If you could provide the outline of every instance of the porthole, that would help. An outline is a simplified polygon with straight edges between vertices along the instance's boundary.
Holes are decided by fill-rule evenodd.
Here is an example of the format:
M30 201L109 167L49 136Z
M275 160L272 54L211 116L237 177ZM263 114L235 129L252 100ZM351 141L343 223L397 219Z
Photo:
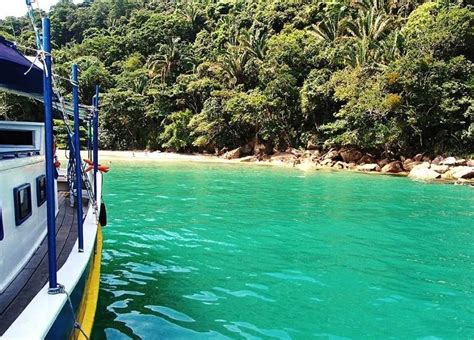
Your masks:
M40 207L46 200L46 176L44 175L42 175L36 178L36 180L37 206Z
M15 188L14 189L15 216L16 224L18 226L20 225L30 217L32 213L31 194L31 185L28 183Z

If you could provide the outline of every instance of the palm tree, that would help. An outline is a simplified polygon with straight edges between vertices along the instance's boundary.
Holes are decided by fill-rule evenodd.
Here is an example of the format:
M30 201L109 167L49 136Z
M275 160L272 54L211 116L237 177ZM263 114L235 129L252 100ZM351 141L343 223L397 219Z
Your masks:
M384 37L388 30L391 19L382 14L376 12L375 7L367 11L359 11L359 15L355 21L346 21L346 30L348 34L358 40L365 41L370 45L379 41Z
M250 32L248 31L244 31L241 37L243 44L248 52L253 56L260 60L264 60L266 53L268 49L267 42L267 33L259 29L255 29Z
M159 53L154 55L150 57L147 63L149 68L151 69L151 74L153 79L160 76L162 83L165 83L167 78L169 77L173 70L185 65L191 63L191 58L190 58L180 51L178 44L180 39L178 38L172 38L167 45L162 45L159 50Z
M228 48L226 52L223 56L221 60L221 64L224 71L231 79L234 85L240 84L244 83L245 79L245 66L249 60L249 52L245 49L238 45L228 44Z
M343 36L343 20L342 22L339 14L332 17L327 18L316 25L312 25L313 30L311 32L319 39L331 43Z

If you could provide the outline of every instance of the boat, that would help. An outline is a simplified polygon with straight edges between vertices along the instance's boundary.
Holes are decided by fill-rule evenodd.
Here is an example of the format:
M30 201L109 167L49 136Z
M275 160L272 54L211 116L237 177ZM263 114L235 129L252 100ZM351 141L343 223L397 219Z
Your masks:
M43 102L45 111L43 122L0 121L0 339L88 339L91 333L98 299L102 245L102 228L106 223L105 205L101 202L102 192L102 171L107 170L98 162L98 136L99 90L98 86L91 105L80 105L78 99L79 86L77 65L73 65L71 81L73 92L73 102L67 102L53 86L54 73L51 66L50 21L46 16L42 21L42 31L37 38L40 66L20 52L14 43L0 37L0 90L29 97ZM53 128L53 116L56 108L62 115L69 140L69 160L66 169L59 169L55 156L55 140ZM89 160L81 159L79 121L89 123L91 133L87 138Z

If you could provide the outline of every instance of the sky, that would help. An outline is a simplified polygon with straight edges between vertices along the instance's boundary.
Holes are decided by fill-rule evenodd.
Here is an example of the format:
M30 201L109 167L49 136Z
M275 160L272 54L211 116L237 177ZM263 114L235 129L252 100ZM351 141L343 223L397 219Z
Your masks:
M25 0L0 0L0 20L8 16L21 16L27 14L27 9ZM35 9L38 3L41 9L48 11L51 6L58 2L58 0L34 0L37 1L33 5ZM78 0L74 2L79 2Z

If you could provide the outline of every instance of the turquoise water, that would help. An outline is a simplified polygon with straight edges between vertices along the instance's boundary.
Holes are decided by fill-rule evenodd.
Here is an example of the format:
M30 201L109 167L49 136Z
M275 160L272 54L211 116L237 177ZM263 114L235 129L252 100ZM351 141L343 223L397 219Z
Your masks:
M345 173L303 172L296 170L233 165L177 164L128 164L112 163L112 170L106 177L104 199L108 208L109 224L104 231L104 249L100 296L93 339L122 339L135 338L151 339L266 338L290 339L327 338L434 338L472 339L474 335L474 189L466 187L417 183L404 178Z

